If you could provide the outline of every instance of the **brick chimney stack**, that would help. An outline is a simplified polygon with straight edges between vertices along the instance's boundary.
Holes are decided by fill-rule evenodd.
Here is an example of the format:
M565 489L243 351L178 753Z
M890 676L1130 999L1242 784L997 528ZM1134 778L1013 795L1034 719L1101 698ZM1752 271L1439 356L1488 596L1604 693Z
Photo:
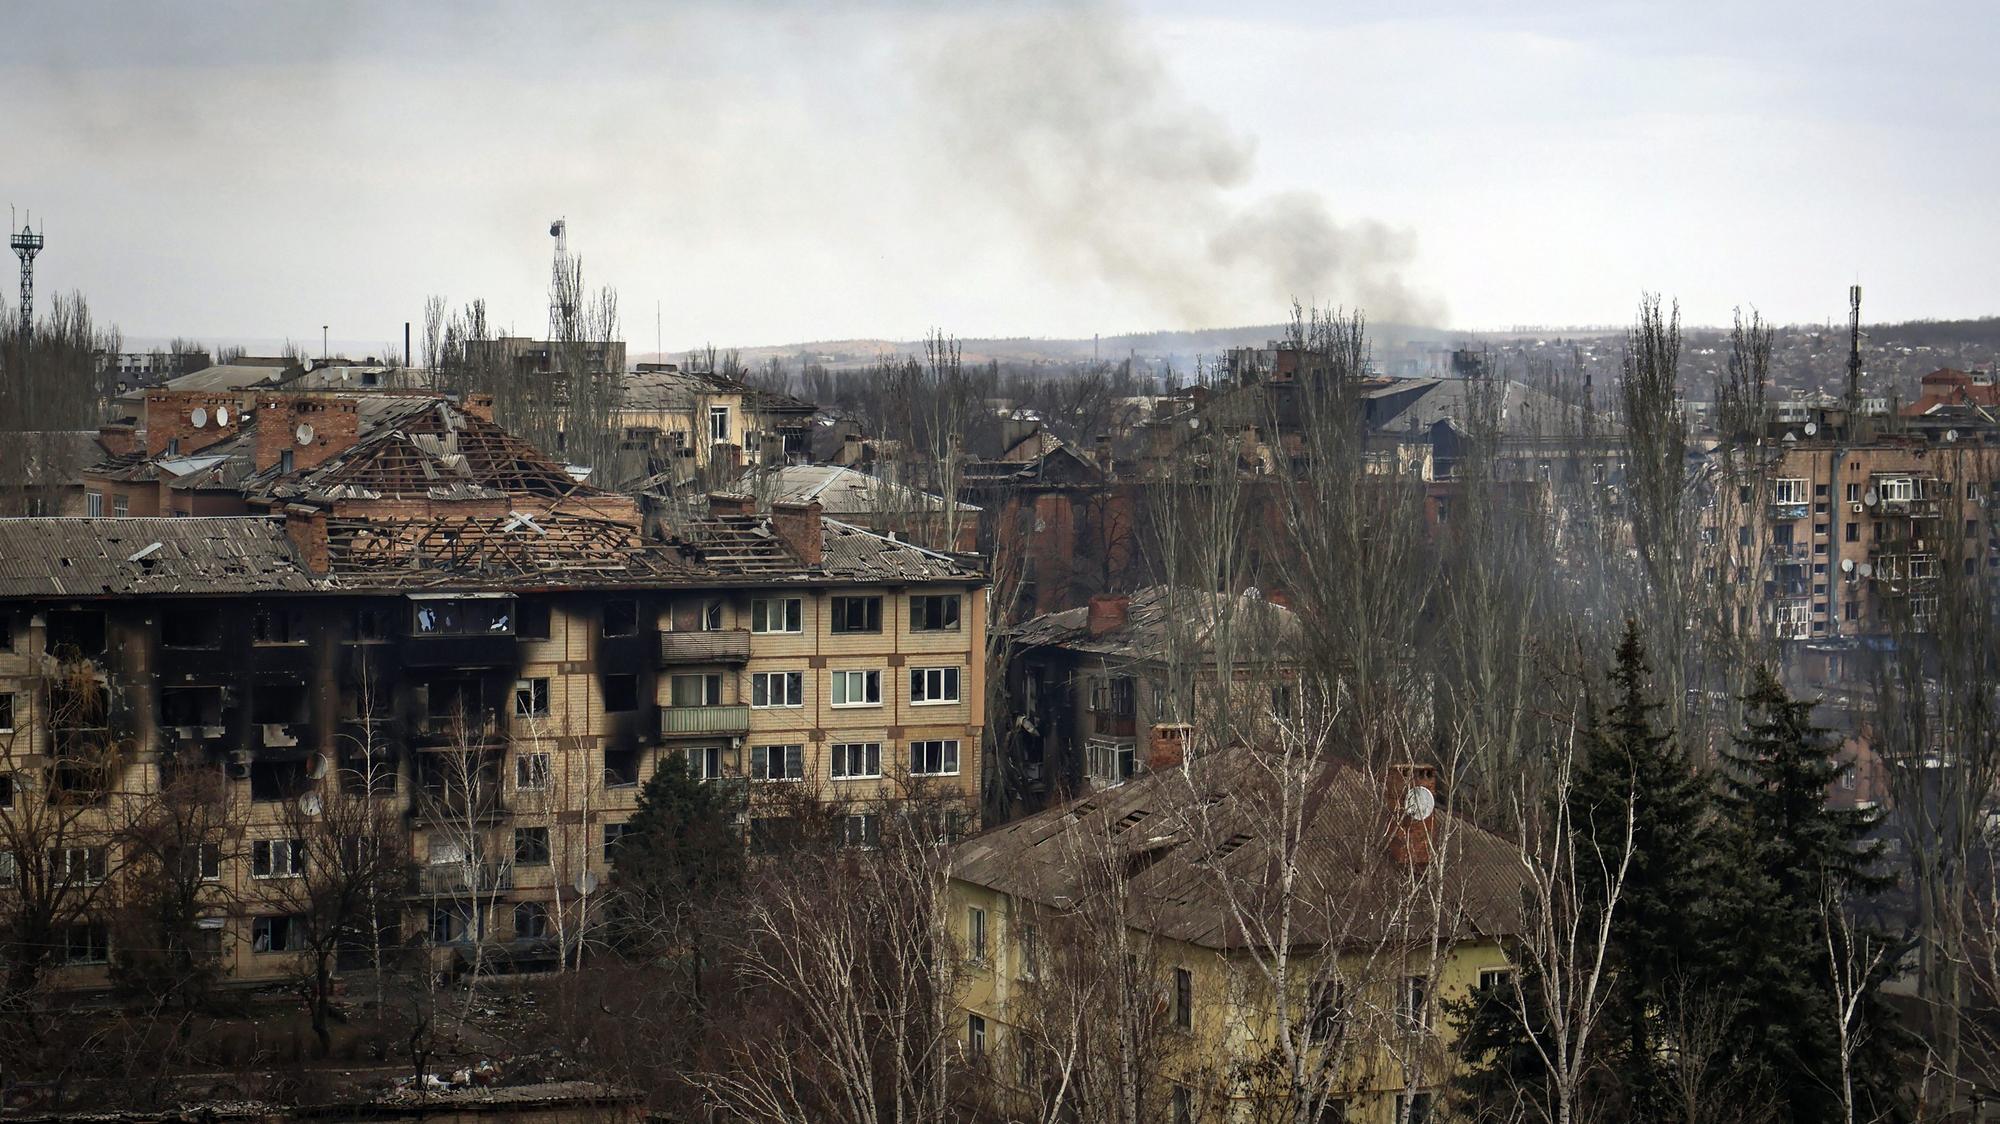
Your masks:
M823 558L823 507L818 501L805 502L782 501L773 503L771 519L772 529L807 566L819 566Z
M746 494L723 492L709 492L708 497L709 515L714 516L737 516L753 514L755 506L755 498Z
M298 552L307 570L315 576L324 576L330 570L330 561L326 513L324 509L302 504L288 504L285 508L285 530Z
M1178 767L1186 761L1193 733L1193 726L1183 723L1173 724L1155 724L1152 728L1147 749L1146 762L1148 770L1158 770Z
M285 452L291 453L291 471L298 472L311 469L350 449L358 439L358 406L354 400L321 395L262 396L258 402L254 463L255 469L260 472L282 463Z
M1099 594L1091 596L1088 606L1088 633L1093 638L1101 637L1125 626L1129 610L1129 597L1121 594Z
M139 448L137 432L132 424L122 423L112 423L99 426L98 442L108 454L114 456L125 456L137 452Z
M1385 809L1390 820L1389 846L1391 858L1413 866L1426 866L1432 857L1431 845L1436 823L1437 770L1432 766L1405 764L1391 766L1385 782Z
M489 393L467 393L463 399L460 407L464 413L490 423L494 421L494 396Z

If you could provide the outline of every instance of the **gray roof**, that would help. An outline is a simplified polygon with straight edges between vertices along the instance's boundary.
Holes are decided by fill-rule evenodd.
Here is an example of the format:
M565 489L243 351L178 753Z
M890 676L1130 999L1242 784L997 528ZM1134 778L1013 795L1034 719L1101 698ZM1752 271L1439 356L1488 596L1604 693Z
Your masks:
M1188 767L1146 771L1127 783L981 833L957 847L953 877L1061 911L1100 908L1093 896L1106 892L1103 871L1114 862L1128 873L1135 925L1157 935L1217 949L1242 949L1249 941L1233 910L1262 914L1266 932L1274 931L1280 902L1273 888L1287 820L1279 761L1263 749L1240 745L1196 758ZM1428 819L1431 861L1413 869L1390 845L1399 818L1387 798L1385 779L1328 756L1311 769L1295 857L1299 867L1292 936L1300 948L1331 944L1339 948L1427 930L1428 910L1407 911L1412 878L1432 881L1417 892L1445 905L1447 937L1494 937L1519 932L1522 882L1515 851L1506 841L1441 808Z
M1580 410L1539 389L1514 380L1494 380L1490 382L1460 378L1394 379L1362 391L1363 400L1390 400L1399 404L1379 411L1371 406L1370 419L1376 430L1390 435L1410 429L1424 430L1444 421L1464 431L1478 409L1498 407L1500 433L1511 438L1557 437L1573 430ZM1491 394L1498 401L1478 401L1476 395Z
M280 522L261 518L0 518L0 597L97 597L149 593L231 594L309 591L325 587L302 567Z
M141 402L149 391L235 391L280 385L288 372L296 370L294 366L279 366L268 363L233 363L215 365L170 380L158 386L138 389L120 397Z
M942 511L946 501L934 494L844 466L818 464L778 466L750 473L740 485L765 506L777 502L819 502L826 514L837 517L864 516L887 512ZM960 503L958 511L975 514L980 508Z
M623 374L621 386L621 407L630 410L683 410L693 408L701 397L714 394L741 394L746 396L752 409L812 414L818 408L812 404L788 395L765 390L719 374L705 372L647 370Z

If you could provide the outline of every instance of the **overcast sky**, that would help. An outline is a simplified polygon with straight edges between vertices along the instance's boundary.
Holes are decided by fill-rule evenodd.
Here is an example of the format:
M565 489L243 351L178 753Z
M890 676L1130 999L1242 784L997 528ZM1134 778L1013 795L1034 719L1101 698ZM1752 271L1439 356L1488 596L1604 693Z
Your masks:
M1648 288L1679 299L1689 320L1721 323L1739 303L1786 321L1842 317L1847 284L1863 282L1869 320L1999 313L2000 6L1989 2L1365 3L839 4L792 4L50 4L9 7L0 47L0 102L8 116L3 200L47 223L39 291L78 289L130 336L277 337L391 341L432 292L458 303L483 296L499 323L533 335L545 329L550 220L564 215L589 280L617 288L633 350L651 350L658 302L667 348L879 336L1078 335L1281 320L1292 297L1462 328L1620 322Z

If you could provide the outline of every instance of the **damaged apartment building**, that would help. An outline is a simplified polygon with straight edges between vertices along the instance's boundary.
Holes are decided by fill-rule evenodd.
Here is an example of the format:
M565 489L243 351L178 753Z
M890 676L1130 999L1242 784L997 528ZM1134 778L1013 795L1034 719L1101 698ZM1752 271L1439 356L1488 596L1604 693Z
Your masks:
M462 949L477 941L525 964L562 956L600 917L612 853L644 783L670 754L682 753L699 776L742 792L746 835L754 843L783 828L800 795L839 806L850 839L865 844L914 795L955 830L973 827L984 711L984 576L964 563L828 518L813 504L777 504L767 514L720 496L705 516L645 537L633 501L575 482L561 466L493 424L479 408L428 395L257 394L246 416L239 401L154 392L144 432L90 471L91 487L121 496L130 519L0 519L0 815L24 824L50 802L87 808L62 848L80 879L116 882L121 862L116 827L183 774L221 777L224 840L199 851L212 894L202 923L232 977L258 981L292 974L300 940L289 886L304 878L302 833L335 796L383 801L407 832L412 868L400 934ZM100 980L110 938L103 920L87 913L65 926L63 959L81 986Z

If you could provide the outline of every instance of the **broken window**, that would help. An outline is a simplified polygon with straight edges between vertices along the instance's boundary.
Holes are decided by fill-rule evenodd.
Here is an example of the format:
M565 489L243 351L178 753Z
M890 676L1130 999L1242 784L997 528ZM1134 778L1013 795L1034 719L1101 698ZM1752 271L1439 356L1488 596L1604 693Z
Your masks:
M87 658L102 655L106 648L106 626L104 612L91 610L51 610L47 615L45 650L61 659Z
M803 745L789 745L761 745L752 747L750 777L757 780L803 780Z
M794 708L803 706L803 672L759 672L752 675L752 706L756 708Z
M216 727L222 724L222 688L214 686L164 687L160 690L161 724L166 727L185 728Z
M166 610L161 620L161 644L170 648L211 648L220 646L222 635L221 619L213 606L191 606Z
M629 599L614 599L605 601L602 612L602 632L605 637L634 636L638 630L638 613L636 601Z
M308 720L308 710L306 690L302 684L268 682L255 684L251 709L251 722L260 725L288 725L302 723Z
M637 674L608 674L603 677L603 707L606 712L624 712L638 709L639 695Z
M626 787L635 786L639 783L640 753L636 748L617 749L607 748L604 752L604 782L607 787Z
M389 638L391 616L386 608L379 606L363 606L356 610L354 616L354 636L357 641L377 641Z
M508 636L514 633L513 600L506 597L427 599L414 602L413 633L419 636Z
M304 762L255 761L248 767L252 801L264 802L282 801L303 792L309 780Z
M549 830L545 825L536 827L516 828L514 832L514 864L521 866L535 866L548 865L551 858L551 850Z
M516 684L514 713L517 718L536 717L546 717L549 713L549 680L546 676L528 679L518 680Z
M523 940L538 940L547 939L552 931L547 907L541 902L520 902L514 907L514 929L516 938Z
M545 640L550 637L551 611L549 603L541 600L531 600L518 603L519 621L517 635L524 639L538 639Z
M878 596L837 596L832 599L831 612L832 618L831 631L838 633L879 633L881 629L881 608L882 598Z
M253 613L252 628L252 641L259 644L280 644L301 643L305 640L301 611L285 606L267 606L258 607Z
M944 595L920 595L911 597L911 621L910 626L912 631L957 631L960 626L960 596L956 594Z
M100 964L108 962L108 929L104 924L84 923L63 926L60 931L60 950L62 961L69 965Z

